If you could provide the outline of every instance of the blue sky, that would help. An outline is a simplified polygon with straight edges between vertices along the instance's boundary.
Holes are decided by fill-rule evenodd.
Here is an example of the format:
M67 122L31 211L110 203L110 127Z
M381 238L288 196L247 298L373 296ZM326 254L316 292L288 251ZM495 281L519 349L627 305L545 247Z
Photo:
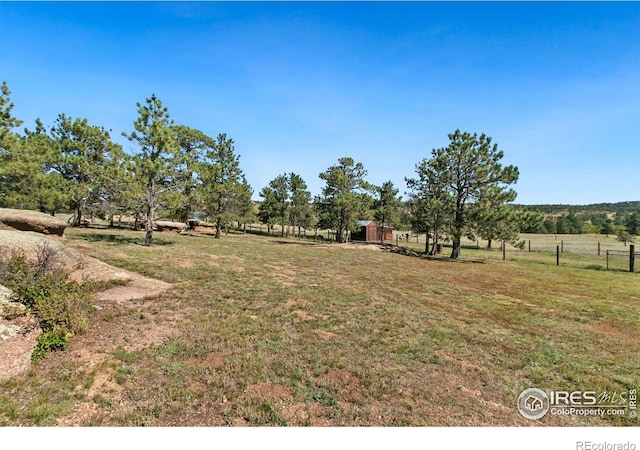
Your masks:
M365 165L370 183L380 184L391 179L402 194L406 191L405 178L415 176L415 165L437 148L448 145L447 135L456 129L490 135L505 154L503 162L520 168L517 203L562 203L577 204L640 200L640 3L401 2L116 2L22 3L0 2L0 27L3 37L0 79L8 82L15 105L14 114L32 129L36 116L50 126L58 114L88 118L89 122L112 130L113 139L127 149L132 146L120 133L132 131L137 104L154 93L165 103L174 122L197 128L213 137L222 132L233 138L247 179L257 193L275 176L287 172L300 173L315 196L324 185L317 175L346 155Z

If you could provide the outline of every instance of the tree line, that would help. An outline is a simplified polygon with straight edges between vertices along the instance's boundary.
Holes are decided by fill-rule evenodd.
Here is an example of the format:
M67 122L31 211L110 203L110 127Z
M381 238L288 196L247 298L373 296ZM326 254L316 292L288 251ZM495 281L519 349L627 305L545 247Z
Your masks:
M582 205L551 204L541 205L536 204L530 205L521 205L529 209L551 214L559 214L571 212L575 214L582 213L601 213L603 212L613 214L627 214L640 211L640 201L624 201L626 202L602 203Z
M506 241L519 246L518 233L543 227L547 218L540 212L513 205L517 193L512 188L520 175L516 166L502 166L503 153L489 136L457 131L448 135L449 146L432 150L431 155L415 165L415 176L405 178L408 198L404 200L390 180L377 187L366 180L368 173L362 164L347 156L318 175L326 183L319 194L313 198L301 176L292 172L278 175L260 190L258 206L252 201L253 191L240 167L233 140L223 133L214 138L194 128L174 123L167 109L155 95L136 105L137 113L131 131L122 133L134 146L132 155L111 140L110 131L89 123L86 118L73 118L61 113L49 128L36 118L34 128L16 132L23 122L13 116L9 87L3 82L0 95L0 207L34 209L53 214L59 211L71 211L73 226L83 225L87 213L106 219L112 226L117 215L132 215L135 228L145 227L145 245L152 245L154 222L159 215L188 223L194 216L214 224L216 238L220 238L222 229L233 224L253 223L256 218L270 227L279 224L281 230L322 229L334 230L337 242L348 241L351 232L359 229L358 220L374 219L380 227L392 226L427 235L425 252L434 253L438 244L446 240L452 243L451 259L459 257L462 237L480 238L489 242Z
M360 219L374 219L381 228L390 225L400 228L408 227L416 233L427 234L425 252L435 253L438 243L446 239L452 242L451 258L459 258L462 237L480 237L488 241L501 240L522 246L524 241L518 241L519 229L541 219L539 214L514 207L510 204L516 197L515 191L509 187L518 180L518 169L514 166L503 166L500 162L504 155L488 136L466 133L457 130L449 136L450 143L447 147L433 150L432 155L416 165L416 178L406 178L409 200L403 201L398 189L389 180L378 186L366 181L367 171L362 164L349 157L340 158L337 163L318 175L326 184L309 205L310 195L301 177L293 173L279 175L260 191L259 195L263 199L258 208L258 218L272 229L274 225L280 225L283 236L287 227L317 228L335 230L336 242L343 242L349 238L350 233L359 229Z
M550 234L597 234L622 236L626 234L632 237L640 234L640 208L635 211L631 210L605 211L582 211L576 208L579 212L562 210L554 213L540 213L542 220L537 223L530 224L520 232ZM525 206L527 210L540 212L537 206Z
M186 221L197 211L214 223L218 239L224 226L234 221L250 220L253 213L252 191L240 167L233 140L223 133L213 138L196 129L174 123L167 109L154 94L137 105L137 115L131 132L122 134L134 145L136 151L132 156L111 140L110 132L102 127L90 124L86 118L73 118L60 113L51 127L47 127L37 118L33 129L26 129L21 134L13 131L23 123L13 116L8 86L5 81L1 86L0 105L0 206L38 210L54 214L59 211L72 211L72 226L83 225L86 210L108 220L112 226L116 215L130 215L135 218L134 229L143 224L146 231L145 245L152 245L153 227L159 209L167 216Z

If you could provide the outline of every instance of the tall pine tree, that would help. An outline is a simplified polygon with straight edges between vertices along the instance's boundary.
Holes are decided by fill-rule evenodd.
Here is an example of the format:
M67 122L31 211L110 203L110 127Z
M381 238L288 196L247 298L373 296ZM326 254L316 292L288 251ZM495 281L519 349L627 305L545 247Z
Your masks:
M154 94L143 103L137 103L138 111L138 117L134 123L134 131L123 135L137 145L140 151L133 159L136 178L144 187L145 191L144 203L146 216L144 245L151 246L153 237L153 229L156 212L159 206L160 196L165 192L174 187L173 180L175 173L175 160L179 147L171 127L173 123L169 117L168 110Z

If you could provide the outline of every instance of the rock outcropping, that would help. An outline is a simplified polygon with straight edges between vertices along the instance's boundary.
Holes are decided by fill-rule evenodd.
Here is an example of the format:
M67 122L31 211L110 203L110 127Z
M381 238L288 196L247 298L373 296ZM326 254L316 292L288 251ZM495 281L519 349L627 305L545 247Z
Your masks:
M158 231L162 232L165 231L172 231L180 233L187 229L187 225L181 222L165 221L155 221L154 224Z
M32 352L37 344L36 339L41 331L35 319L30 315L22 304L12 301L12 292L0 284L0 382L21 374L30 366Z
M0 223L12 228L23 231L30 231L48 235L53 235L63 237L67 223L57 218L44 213L28 210L12 209L0 208Z
M0 250L7 253L16 252L23 252L28 259L37 259L38 252L42 252L45 247L49 249L56 262L66 269L72 271L81 263L81 259L79 255L64 245L60 240L34 232L29 232L0 229Z

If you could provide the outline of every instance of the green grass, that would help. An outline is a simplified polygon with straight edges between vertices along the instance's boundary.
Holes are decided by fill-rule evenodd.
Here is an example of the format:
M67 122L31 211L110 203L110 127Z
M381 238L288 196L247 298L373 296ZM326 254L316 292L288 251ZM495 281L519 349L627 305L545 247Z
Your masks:
M640 278L637 274L583 268L595 263L586 255L567 256L560 267L541 261L543 253L501 261L501 253L464 249L461 262L410 257L391 253L304 245L299 241L250 235L231 235L220 238L159 234L162 244L148 249L139 244L142 232L84 230L68 230L70 244L91 245L90 253L115 265L176 284L173 289L158 297L105 306L93 318L82 344L104 362L87 369L85 360L74 356L80 345L52 355L34 367L30 375L0 385L0 423L7 425L50 425L67 416L80 404L92 399L92 413L77 419L82 425L222 426L226 425L333 426L532 425L519 415L514 403L524 388L619 392L638 385L640 330ZM546 417L534 425L637 425L637 421L624 418L573 417ZM167 331L158 340L136 346L158 330Z

